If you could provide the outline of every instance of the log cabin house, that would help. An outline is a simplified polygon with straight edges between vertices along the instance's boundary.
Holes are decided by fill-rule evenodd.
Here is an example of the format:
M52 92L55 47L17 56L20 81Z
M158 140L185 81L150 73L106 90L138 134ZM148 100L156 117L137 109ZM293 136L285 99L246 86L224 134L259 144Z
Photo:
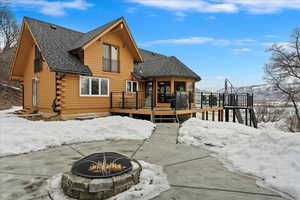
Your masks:
M72 119L77 117L90 115L99 116L106 116L112 114L147 115L151 120L168 116L172 119L181 115L194 115L198 112L203 112L202 117L208 119L208 111L212 111L214 120L214 112L218 112L218 120L223 120L223 112L225 99L224 95L211 93L207 94L195 92L195 83L202 79L174 56L170 57L138 48L123 17L115 20L86 33L80 32L56 25L30 18L24 17L18 43L16 55L12 63L11 72L11 79L21 82L23 93L23 113L39 113L47 117L56 115L63 119Z

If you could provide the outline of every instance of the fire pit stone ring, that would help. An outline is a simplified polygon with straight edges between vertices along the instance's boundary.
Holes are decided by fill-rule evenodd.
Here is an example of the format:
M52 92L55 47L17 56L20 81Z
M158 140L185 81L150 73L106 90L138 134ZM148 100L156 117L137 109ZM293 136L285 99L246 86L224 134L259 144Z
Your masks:
M126 172L119 175L106 178L89 178L76 175L76 174L72 173L72 169L68 170L67 172L63 173L61 181L61 186L65 194L71 197L76 199L93 200L101 200L109 198L122 192L139 183L140 174L142 170L141 164L136 160L129 160L132 166L132 170Z

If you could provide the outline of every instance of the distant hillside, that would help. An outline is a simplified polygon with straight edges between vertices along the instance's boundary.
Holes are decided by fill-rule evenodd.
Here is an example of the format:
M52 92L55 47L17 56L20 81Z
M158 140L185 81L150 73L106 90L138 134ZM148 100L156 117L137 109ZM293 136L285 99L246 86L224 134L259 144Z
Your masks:
M268 84L260 84L258 85L253 85L249 86L237 87L234 89L239 93L245 93L254 94L254 100L257 101L265 100L266 101L282 101L286 98L275 88ZM224 89L220 89L215 92L222 93L224 92ZM198 88L197 88L196 91L207 92Z

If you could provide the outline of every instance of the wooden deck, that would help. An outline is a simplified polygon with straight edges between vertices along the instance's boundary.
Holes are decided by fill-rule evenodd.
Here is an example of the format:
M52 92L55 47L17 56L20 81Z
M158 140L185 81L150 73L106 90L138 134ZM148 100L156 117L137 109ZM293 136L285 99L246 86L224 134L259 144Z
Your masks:
M213 112L213 111L218 112L218 111L222 111L225 109L222 107L216 107L212 108L195 108L184 110L166 110L159 108L154 108L153 110L145 108L146 109L128 109L114 108L110 109L110 112L113 113L119 113L132 114L151 115L181 115L198 113Z

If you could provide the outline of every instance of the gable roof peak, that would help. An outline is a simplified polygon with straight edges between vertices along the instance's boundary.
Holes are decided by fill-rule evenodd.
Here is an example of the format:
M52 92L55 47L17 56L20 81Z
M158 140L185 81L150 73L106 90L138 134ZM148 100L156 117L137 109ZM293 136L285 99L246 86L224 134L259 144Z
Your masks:
M71 47L70 51L72 51L81 48L91 41L92 40L101 34L114 24L121 20L124 21L125 21L124 17L120 17L116 19L107 23L92 30L86 33Z

